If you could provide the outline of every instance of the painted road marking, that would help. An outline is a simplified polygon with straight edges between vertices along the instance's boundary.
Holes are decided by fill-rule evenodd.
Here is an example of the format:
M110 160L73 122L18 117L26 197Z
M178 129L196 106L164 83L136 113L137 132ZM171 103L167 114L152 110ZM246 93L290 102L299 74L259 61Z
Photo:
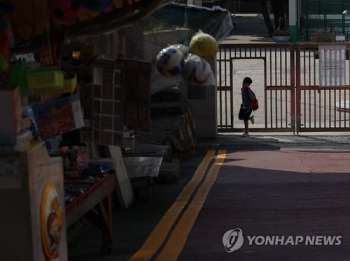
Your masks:
M160 261L166 260L168 261L172 260L176 260L180 254L185 244L189 234L202 207L212 186L216 180L219 171L226 157L226 151L219 151L219 152L216 158L215 162L210 169L207 176L205 180L199 188L193 199L176 226L165 246L161 252L156 259Z
M204 174L205 173L215 154L215 150L209 150L204 158L196 170L193 177L190 182L189 182L173 204L165 214L161 220L154 229L143 245L128 261L132 261L149 260L156 252L160 248L168 234L170 230L183 210L196 188L203 178Z

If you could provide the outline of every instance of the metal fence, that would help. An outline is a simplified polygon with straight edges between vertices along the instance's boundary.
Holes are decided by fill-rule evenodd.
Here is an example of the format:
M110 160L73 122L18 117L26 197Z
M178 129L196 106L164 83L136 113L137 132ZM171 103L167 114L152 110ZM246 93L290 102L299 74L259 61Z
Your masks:
M350 44L327 43L333 45L345 45L347 49L347 57L345 65L346 77L344 87L320 87L320 62L317 54L319 46L328 44L313 44L298 44L296 48L296 88L297 92L296 115L298 115L296 124L297 132L305 131L346 131L350 130L349 103L350 99L349 72L349 50Z
M217 57L217 107L218 132L228 132L243 131L243 122L238 120L238 114L241 102L241 95L240 90L243 78L249 76L254 80L251 87L259 100L259 109L255 114L255 124L250 126L250 131L306 132L311 131L350 131L350 90L349 81L350 69L348 57L346 61L346 83L344 87L319 87L319 69L320 64L317 55L318 46L327 44L306 43L302 44L289 44L221 44ZM349 54L350 44L346 43L327 43L333 45L345 45L347 49L346 53Z
M294 71L294 44L222 44L217 56L217 76L218 92L217 96L218 110L218 126L219 132L242 131L242 123L238 119L238 113L241 102L241 98L240 89L242 85L242 81L245 76L250 76L253 80L251 87L255 93L259 102L259 109L255 117L256 124L252 128L253 131L293 131L294 125L295 84Z

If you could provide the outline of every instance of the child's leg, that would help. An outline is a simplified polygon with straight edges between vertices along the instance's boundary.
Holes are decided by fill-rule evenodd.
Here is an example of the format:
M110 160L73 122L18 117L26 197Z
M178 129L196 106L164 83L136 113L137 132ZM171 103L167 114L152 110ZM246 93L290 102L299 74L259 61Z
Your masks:
M245 127L244 133L248 134L249 131L248 126L249 128L249 124L248 120L244 120L244 129Z

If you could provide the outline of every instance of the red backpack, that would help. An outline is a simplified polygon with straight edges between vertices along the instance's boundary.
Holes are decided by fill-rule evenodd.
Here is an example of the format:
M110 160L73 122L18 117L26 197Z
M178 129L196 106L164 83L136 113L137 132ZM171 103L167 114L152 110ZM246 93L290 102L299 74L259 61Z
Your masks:
M258 109L259 108L258 101L254 92L249 88L249 89L252 93L254 97L254 99L252 103L252 110L254 110L254 111ZM248 89L246 89L247 93L248 98L249 96Z

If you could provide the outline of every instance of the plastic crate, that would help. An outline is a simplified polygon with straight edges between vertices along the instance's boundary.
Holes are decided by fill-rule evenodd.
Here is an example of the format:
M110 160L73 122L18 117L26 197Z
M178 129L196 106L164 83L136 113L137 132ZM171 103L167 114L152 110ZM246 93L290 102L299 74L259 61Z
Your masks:
M38 68L40 69L33 70L27 73L27 77L28 87L34 91L37 95L52 94L60 93L63 91L64 83L64 72L60 70L56 69L42 68Z
M24 97L28 94L28 87L27 78L26 76L28 71L32 70L31 69L27 64L25 59L23 59L21 63L12 67L9 80L10 85L18 85L20 86L21 96Z
M62 93L70 93L74 92L75 89L77 85L77 75L75 74L73 78L69 79L64 79L64 87L63 85Z

